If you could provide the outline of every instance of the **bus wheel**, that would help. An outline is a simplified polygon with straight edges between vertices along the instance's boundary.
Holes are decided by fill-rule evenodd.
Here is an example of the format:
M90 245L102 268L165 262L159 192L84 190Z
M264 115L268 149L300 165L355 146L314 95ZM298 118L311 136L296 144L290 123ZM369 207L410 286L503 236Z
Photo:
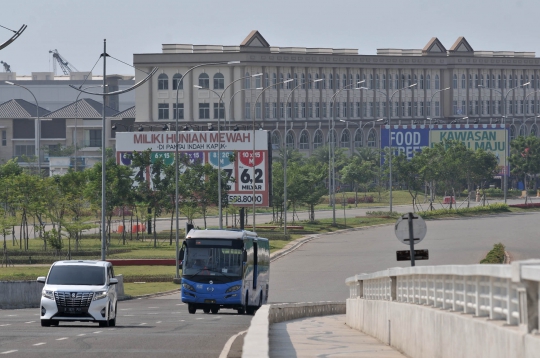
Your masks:
M245 313L245 309L243 308L239 308L238 310L237 308L237 312L239 315L243 315Z
M206 314L208 314L210 312L210 308L203 308L203 312Z
M189 304L188 305L188 311L190 314L194 314L196 313L196 309L195 305Z
M219 308L217 307L213 308L211 308L212 315L213 314L217 314L219 312Z

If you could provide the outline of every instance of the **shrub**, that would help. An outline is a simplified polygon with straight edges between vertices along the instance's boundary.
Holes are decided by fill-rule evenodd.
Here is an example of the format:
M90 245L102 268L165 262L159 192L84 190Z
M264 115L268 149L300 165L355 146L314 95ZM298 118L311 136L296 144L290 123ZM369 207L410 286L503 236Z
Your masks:
M495 244L492 250L490 250L484 259L480 261L480 264L501 264L504 262L505 254L505 246L501 243L497 243L499 244Z
M430 218L449 215L459 215L479 213L502 212L506 212L510 211L507 204L500 203L497 203L484 206L478 206L469 208L449 209L439 209L431 211L426 211L418 212L417 214L424 218Z

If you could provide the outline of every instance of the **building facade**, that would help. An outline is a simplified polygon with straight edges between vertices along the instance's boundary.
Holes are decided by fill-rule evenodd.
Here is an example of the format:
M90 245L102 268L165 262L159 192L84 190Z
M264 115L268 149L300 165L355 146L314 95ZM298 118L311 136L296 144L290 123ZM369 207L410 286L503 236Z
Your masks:
M150 82L136 89L137 123L174 122L177 114L181 123L203 128L218 121L226 128L249 128L253 125L272 131L272 139L275 149L285 143L307 154L328 142L331 128L337 144L350 152L360 147L379 147L380 124L388 123L405 125L443 123L507 123L512 137L521 134L539 134L535 119L540 113L540 60L533 52L475 51L465 38L461 36L448 50L437 38L433 38L421 49L377 49L377 55L359 55L356 49L288 47L272 47L258 31L252 31L239 46L163 44L161 54L134 54L134 66L147 71L159 66L159 71ZM190 71L183 79L187 71L194 66L210 63Z

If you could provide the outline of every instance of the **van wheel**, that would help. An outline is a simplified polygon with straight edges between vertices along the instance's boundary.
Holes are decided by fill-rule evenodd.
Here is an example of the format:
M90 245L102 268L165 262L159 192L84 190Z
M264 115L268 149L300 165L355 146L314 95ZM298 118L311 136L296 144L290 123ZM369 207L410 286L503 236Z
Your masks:
M188 304L188 311L190 314L194 314L196 313L196 309L194 305L190 304Z
M115 312L115 316L114 318L109 320L109 325L110 327L114 327L116 326L117 310L117 304L115 304L115 309L114 314Z
M41 326L43 327L47 327L51 326L51 322L50 320L46 320L42 319L41 322Z
M215 307L217 308L211 308L212 315L213 314L217 314L219 312L219 308Z
M203 308L203 312L206 314L210 313L210 308Z

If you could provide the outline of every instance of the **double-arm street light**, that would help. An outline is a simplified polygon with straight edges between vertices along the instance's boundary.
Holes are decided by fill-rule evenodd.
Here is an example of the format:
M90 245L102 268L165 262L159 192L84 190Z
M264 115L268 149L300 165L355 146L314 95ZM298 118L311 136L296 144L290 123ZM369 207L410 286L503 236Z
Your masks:
M176 93L176 108L174 108L174 115L176 119L175 134L175 204L175 214L176 218L175 239L175 243L176 253L175 257L176 263L176 274L175 278L179 279L179 256L178 258L179 250L179 206L178 202L179 192L178 188L179 170L179 152L178 147L179 125L179 110L178 106L179 90L182 86L185 76L197 68L205 66L238 64L241 61L229 61L227 62L220 62L199 64L188 69L176 84L177 84ZM218 142L218 149L220 145ZM187 236L187 232L184 234Z
M404 87L396 90L389 96L384 92L374 89L370 89L365 87L361 87L361 89L370 90L377 92L384 95L387 100L387 107L386 105L389 130L389 153L388 157L389 167L389 209L391 214L393 209L392 188L392 137L391 116L392 110L390 106L393 102L394 95L404 90L409 89L414 87L418 84L416 83Z
M287 134L288 130L287 123L288 106L289 100L295 90L302 86L304 86L308 83L320 82L323 79L319 79L315 80L309 80L302 83L296 86L291 90L286 99L285 104L284 129L285 129L284 134L284 147L283 145L284 151L284 167L283 165L284 173L284 199L283 203L284 207L284 235L287 235ZM292 114L293 107L291 103L291 116Z
M512 88L510 88L503 96L503 92L493 88L489 88L490 90L498 92L503 100L503 113L502 117L504 120L504 127L506 130L507 106L507 96L511 93L516 89L527 86L531 83L528 82ZM504 166L503 175L503 182L504 202L506 205L507 201L507 176L509 175L508 166L508 157L509 151L508 134L506 137L506 145ZM479 88L483 88L488 89L483 85L478 85Z
M256 205L256 193L255 189L256 185L255 180L255 151L256 147L255 142L256 127L255 126L256 112L256 108L258 101L261 97L265 91L273 87L287 83L293 81L293 79L289 79L284 81L273 84L263 88L257 97L254 103L252 119L253 144L252 155L252 177L253 197L252 202L253 200L252 207L253 211L252 215L253 215L252 219L253 223L252 229L255 230L256 222L256 215L255 211Z
M219 229L223 229L222 216L222 193L221 185L222 187L221 172L221 114L222 105L225 112L223 97L228 88L236 82L246 79L254 77L259 77L263 75L262 73L252 75L239 78L233 81L228 85L224 88L221 94L218 93L214 90L197 85L194 85L195 88L211 91L219 97L218 104L218 202L219 224Z

